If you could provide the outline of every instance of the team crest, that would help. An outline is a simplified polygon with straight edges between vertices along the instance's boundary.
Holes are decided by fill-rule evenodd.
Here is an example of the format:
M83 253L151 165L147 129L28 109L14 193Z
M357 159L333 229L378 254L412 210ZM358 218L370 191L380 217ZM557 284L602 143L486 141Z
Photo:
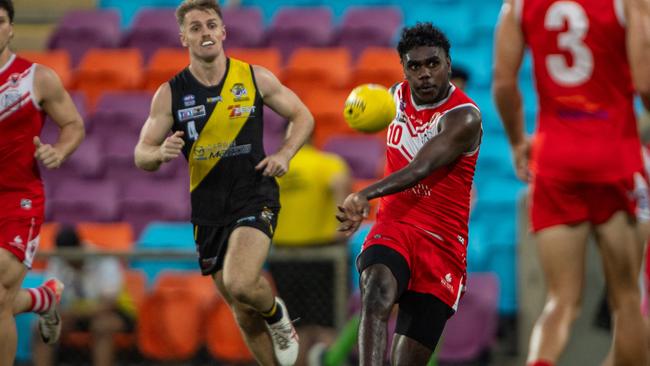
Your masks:
M231 89L231 93L235 96L234 100L237 101L245 101L249 99L247 95L247 90L244 85L243 83L235 83Z
M14 88L18 86L20 79L20 74L18 73L14 73L10 75L7 80L9 83L10 84L9 87L14 87Z

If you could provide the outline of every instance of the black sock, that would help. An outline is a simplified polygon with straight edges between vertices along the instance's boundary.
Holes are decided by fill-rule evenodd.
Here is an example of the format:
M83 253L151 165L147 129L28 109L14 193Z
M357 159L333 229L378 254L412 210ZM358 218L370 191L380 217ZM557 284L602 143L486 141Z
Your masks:
M283 310L279 303L274 299L274 303L272 307L269 311L260 313L262 316L268 324L272 324L277 322L282 318L283 314Z

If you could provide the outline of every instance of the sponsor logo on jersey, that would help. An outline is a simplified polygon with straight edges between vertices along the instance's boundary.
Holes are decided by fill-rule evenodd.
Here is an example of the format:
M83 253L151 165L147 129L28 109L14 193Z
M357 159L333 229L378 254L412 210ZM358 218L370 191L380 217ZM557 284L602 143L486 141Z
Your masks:
M252 150L252 144L237 145L234 143L229 144L227 143L216 143L216 144L196 146L193 151L193 158L198 161L202 161L219 158L227 158L245 154L249 154Z
M240 118L247 118L254 115L256 107L254 106L245 106L235 105L231 105L227 107L230 112L229 116L231 119Z
M195 105L196 103L195 96L191 94L190 94L183 96L183 103L185 107L190 107Z
M232 90L230 90L234 97L234 101L236 102L241 101L246 101L250 99L247 95L247 90L244 85L243 83L235 83L231 89Z
M193 107L178 110L178 118L180 122L185 121L206 116L206 110L204 105L201 105Z
M32 209L32 201L29 199L21 199L20 201L20 205L21 209L28 210Z
M24 250L25 248L25 246L23 240L20 235L16 235L12 242L8 243L11 245L15 247L21 249L19 250Z
M217 96L215 97L207 97L206 102L206 103L211 104L215 104L222 101L222 97L221 96Z
M449 273L447 273L440 281L441 285L447 289L449 291L453 293L453 287L452 283L453 279L452 275Z

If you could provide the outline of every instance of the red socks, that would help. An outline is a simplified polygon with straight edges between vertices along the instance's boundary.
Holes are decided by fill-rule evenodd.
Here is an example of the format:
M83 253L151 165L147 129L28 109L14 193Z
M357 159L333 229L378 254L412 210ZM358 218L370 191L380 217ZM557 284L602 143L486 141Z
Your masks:
M528 363L528 365L526 366L554 366L554 364L548 361L543 360L539 360L534 362Z
M51 306L53 306L55 302L55 295L48 289L44 286L40 286L36 288L31 288L27 289L27 290L31 297L32 301L30 309L27 311L38 313L43 313L49 310Z

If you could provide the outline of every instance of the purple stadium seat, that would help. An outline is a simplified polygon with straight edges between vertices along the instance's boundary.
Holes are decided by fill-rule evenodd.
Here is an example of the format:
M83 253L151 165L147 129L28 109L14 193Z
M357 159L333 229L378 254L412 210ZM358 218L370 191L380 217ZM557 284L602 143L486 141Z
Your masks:
M135 166L134 159L134 149L138 141L138 135L133 133L126 133L122 132L102 136L104 149L106 172L107 177L117 182L123 182L128 180L133 177L142 176L147 173L140 170Z
M371 46L384 47L392 47L394 37L402 22L402 14L398 7L352 7L345 14L343 18L337 39L337 45L348 48L354 59L367 47Z
M131 133L138 136L140 130L146 119L149 113L152 96L149 92L109 92L102 95L99 100L94 112L88 120L87 127L90 132L94 135L102 136L113 133L117 130L121 133Z
M481 356L483 352L488 351L496 339L498 316L499 286L497 277L491 273L471 273L468 278L467 291L461 300L457 312L447 323L442 336L442 340L438 356L439 362L456 363L473 361Z
M81 178L99 178L103 176L104 172L104 162L101 141L97 138L92 136L85 138L76 151L72 154L64 164L73 172L76 177Z
M154 184L149 180L136 179L126 182L123 193L119 200L122 212L122 220L129 222L133 226L136 236L150 222L155 220L170 221L187 221L190 217L190 209L189 204L190 200L188 187L183 180L158 181Z
M327 142L323 148L323 150L339 155L347 162L354 177L358 179L371 179L379 177L382 171L385 158L385 142L374 136L333 136Z
M63 223L75 223L85 221L98 221L102 222L119 220L118 185L109 181L80 180L74 179L66 179L60 181L56 184L56 188L46 204L49 208L49 219L55 221Z
M286 60L293 50L300 47L323 47L329 45L333 37L332 14L331 10L325 7L295 8L288 7L278 10L267 33L269 46L279 48L285 59Z
M224 22L226 26L227 36L224 44L229 48L242 48L259 47L263 45L264 41L264 30L262 13L260 9L256 7L228 7L223 10Z
M264 107L264 147L267 155L271 154L277 151L281 145L285 137L287 121L282 117L268 107Z
M120 41L120 18L118 12L111 10L75 10L67 13L59 22L55 30L50 37L48 44L48 49L65 49L69 52L71 59L73 65L77 65L86 51L91 48L113 48L118 46Z
M132 24L131 28L122 40L122 46L128 48L136 48L140 50L143 56L145 63L147 63L151 55L159 48L178 48L182 47L179 36L179 27L176 20L174 8L146 8L138 12Z

